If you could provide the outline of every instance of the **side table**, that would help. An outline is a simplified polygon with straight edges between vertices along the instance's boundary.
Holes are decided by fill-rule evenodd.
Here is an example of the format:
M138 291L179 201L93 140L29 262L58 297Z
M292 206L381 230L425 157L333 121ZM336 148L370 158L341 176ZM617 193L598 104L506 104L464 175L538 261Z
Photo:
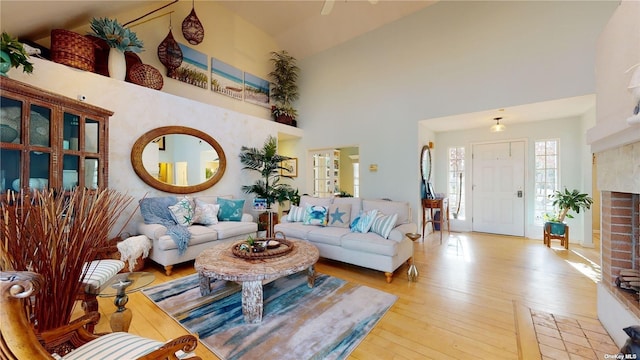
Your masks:
M424 239L425 227L427 223L431 222L433 230L435 232L435 223L438 223L440 228L440 243L442 243L442 233L444 229L444 223L446 222L448 232L450 233L449 208L448 197L443 198L429 199L422 199L422 235ZM434 219L434 209L439 209L440 213L440 217L438 221ZM429 210L430 214L429 220L426 219L426 211Z
M153 282L155 278L154 274L147 272L129 272L115 275L111 280L102 287L98 295L101 297L111 297L115 295L114 304L117 308L115 312L111 315L110 324L112 331L116 332L121 331L128 332L129 327L132 319L132 311L124 306L128 303L128 294L135 292L147 286Z

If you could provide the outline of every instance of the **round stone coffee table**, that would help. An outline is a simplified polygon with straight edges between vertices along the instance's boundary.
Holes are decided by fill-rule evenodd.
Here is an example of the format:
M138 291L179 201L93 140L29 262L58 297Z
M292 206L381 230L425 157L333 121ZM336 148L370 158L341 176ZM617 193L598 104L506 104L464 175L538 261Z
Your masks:
M291 252L278 257L263 259L247 259L238 257L233 254L231 249L233 244L228 242L217 244L206 250L196 257L194 266L199 275L200 281L200 291L202 296L208 295L211 291L212 281L219 280L235 281L242 284L242 307L245 323L261 323L263 311L263 281L273 280L288 275L307 270L308 286L313 288L315 277L314 265L319 257L319 252L316 247L305 241L287 238L294 244L294 248Z

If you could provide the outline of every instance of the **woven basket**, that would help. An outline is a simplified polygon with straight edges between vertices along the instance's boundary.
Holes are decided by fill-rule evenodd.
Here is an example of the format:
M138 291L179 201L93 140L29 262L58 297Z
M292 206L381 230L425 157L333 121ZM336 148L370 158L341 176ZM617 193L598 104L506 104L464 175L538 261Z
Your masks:
M87 71L94 72L95 66L95 51L93 42L84 36L77 33L61 29L55 29L51 31L51 57L52 61L73 67L79 69Z
M154 89L159 90L163 87L163 77L161 73L157 69L150 65L146 64L135 64L129 69L128 73L128 77L132 83Z

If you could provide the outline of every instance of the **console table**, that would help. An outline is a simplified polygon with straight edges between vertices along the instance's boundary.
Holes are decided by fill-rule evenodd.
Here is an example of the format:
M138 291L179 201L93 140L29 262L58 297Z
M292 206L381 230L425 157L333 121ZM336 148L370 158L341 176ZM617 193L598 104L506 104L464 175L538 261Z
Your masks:
M429 199L422 199L422 236L424 240L425 227L427 223L431 223L433 231L435 232L435 224L438 223L440 230L440 243L442 243L442 235L444 223L446 222L448 232L450 233L449 208L448 197L443 198ZM435 220L434 215L434 210L439 209L440 213L440 217L439 220ZM426 219L426 213L428 210L430 215L429 219Z

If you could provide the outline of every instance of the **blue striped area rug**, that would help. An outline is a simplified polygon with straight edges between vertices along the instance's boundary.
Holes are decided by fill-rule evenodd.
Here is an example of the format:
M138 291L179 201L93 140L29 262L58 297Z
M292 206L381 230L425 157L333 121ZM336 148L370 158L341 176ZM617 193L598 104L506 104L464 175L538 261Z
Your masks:
M240 359L276 359L280 360L329 359L341 359L346 358L394 303L397 296L319 273L313 288L307 286L306 271L278 279L264 286L264 299L263 318L261 324L245 324L241 308L241 286L233 282L217 281L211 294L205 297L200 295L198 278L196 274L168 282L143 290L144 294L189 331L198 335L201 341L220 358L225 360Z

